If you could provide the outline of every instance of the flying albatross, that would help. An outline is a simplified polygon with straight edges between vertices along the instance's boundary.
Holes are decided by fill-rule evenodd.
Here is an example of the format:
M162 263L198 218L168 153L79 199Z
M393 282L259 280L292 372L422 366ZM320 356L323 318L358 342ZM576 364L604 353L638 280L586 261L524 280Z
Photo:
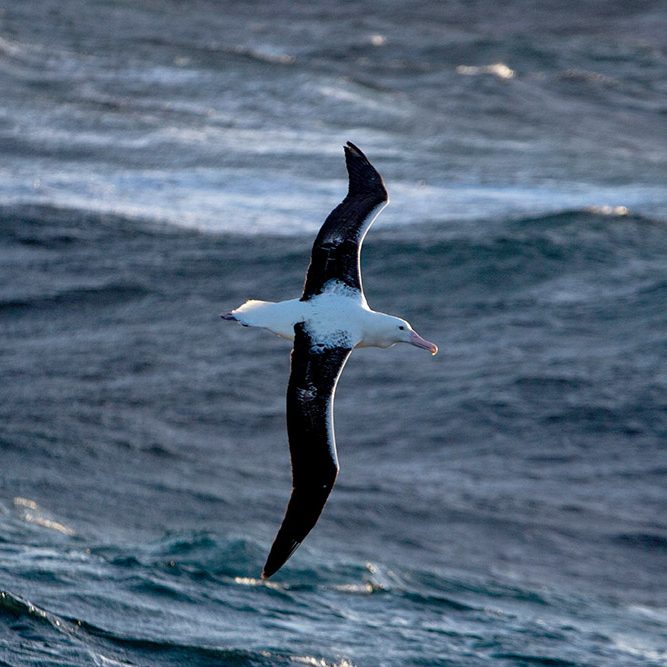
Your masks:
M223 319L239 321L242 325L263 328L294 342L291 358L291 372L288 385L286 415L293 479L291 495L283 521L274 541L262 573L262 579L269 578L287 561L315 525L331 491L339 471L333 423L333 406L336 383L351 352L355 347L389 347L402 341L437 354L437 346L418 335L406 320L370 310L363 292L360 270L360 251L365 234L389 200L381 177L359 148L349 142L344 148L349 181L348 195L327 217L315 240L301 298L276 303L252 300L222 315Z

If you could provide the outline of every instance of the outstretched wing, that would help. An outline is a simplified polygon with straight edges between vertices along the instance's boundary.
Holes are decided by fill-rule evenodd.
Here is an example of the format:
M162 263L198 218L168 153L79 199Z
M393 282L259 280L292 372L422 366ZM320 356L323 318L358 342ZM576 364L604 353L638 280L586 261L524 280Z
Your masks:
M333 409L334 395L337 382L351 349L339 347L320 349L313 341L302 323L295 325L295 337L291 360L291 373L287 393L287 425L291 458L293 483L291 495L284 518L273 544L262 573L262 578L269 578L286 562L317 522L337 476L338 466L333 421Z
M310 263L301 300L305 301L320 293L327 282L334 279L353 289L362 290L360 267L360 249L366 233L377 216L389 199L381 177L362 152L353 144L349 142L344 148L349 180L348 196L329 214L320 230L313 245Z

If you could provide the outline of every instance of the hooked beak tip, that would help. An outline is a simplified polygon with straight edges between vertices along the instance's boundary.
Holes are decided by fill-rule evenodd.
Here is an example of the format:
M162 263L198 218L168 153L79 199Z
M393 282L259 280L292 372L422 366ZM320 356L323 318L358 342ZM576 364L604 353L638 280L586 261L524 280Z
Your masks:
M410 342L413 345L421 348L430 351L433 356L437 354L439 350L436 344L426 340L413 331Z

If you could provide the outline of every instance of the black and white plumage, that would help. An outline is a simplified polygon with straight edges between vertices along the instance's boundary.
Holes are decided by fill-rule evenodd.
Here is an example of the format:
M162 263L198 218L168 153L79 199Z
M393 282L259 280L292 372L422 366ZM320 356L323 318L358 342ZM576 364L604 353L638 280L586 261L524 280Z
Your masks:
M302 297L282 302L249 301L221 317L249 326L261 327L294 342L287 396L287 425L292 466L293 487L286 512L262 573L263 578L269 578L286 562L317 522L337 477L338 467L333 421L333 406L336 383L353 348L366 346L387 347L403 341L437 354L437 346L419 336L406 320L370 310L363 293L360 268L360 250L367 231L389 199L380 175L356 146L349 142L344 148L349 181L348 194L327 218L315 239Z
M364 237L376 217L388 202L388 196L381 177L360 150L349 142L344 150L349 178L348 196L328 215L316 238L311 255L311 262L307 273L302 300L306 300L320 293L329 280L335 280L363 294L360 267L360 252Z

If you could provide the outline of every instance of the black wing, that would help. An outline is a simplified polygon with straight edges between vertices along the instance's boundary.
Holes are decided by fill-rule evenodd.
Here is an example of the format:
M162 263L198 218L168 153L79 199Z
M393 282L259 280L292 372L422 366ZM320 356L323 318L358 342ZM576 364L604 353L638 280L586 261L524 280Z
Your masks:
M301 300L306 300L320 293L328 280L335 279L351 288L361 291L362 287L359 262L361 245L368 229L381 209L389 199L381 177L362 152L353 144L349 142L344 148L349 180L348 196L328 216L319 232L313 245L310 263Z
M335 389L338 379L351 350L343 347L318 349L306 331L302 322L295 325L295 340L291 360L291 372L287 394L287 425L292 466L293 487L291 495L284 518L273 544L262 573L262 578L269 578L286 562L317 522L337 476L338 466L333 423L333 406Z

